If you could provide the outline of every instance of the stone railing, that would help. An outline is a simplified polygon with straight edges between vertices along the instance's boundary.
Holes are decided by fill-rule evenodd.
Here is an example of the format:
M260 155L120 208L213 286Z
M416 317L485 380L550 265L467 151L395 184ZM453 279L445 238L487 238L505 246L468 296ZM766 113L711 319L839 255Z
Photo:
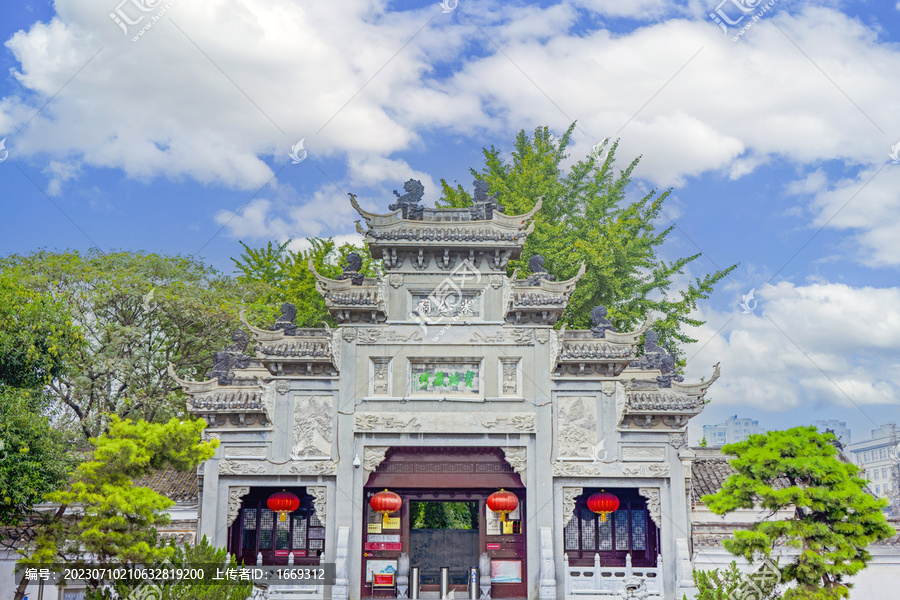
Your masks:
M595 554L593 566L573 566L569 564L568 555L564 555L565 583L565 597L569 600L576 598L595 598L607 600L625 600L631 598L643 598L647 600L663 600L663 567L661 555L657 557L657 567L632 567L630 554L626 555L626 566L603 566L600 562L599 554Z

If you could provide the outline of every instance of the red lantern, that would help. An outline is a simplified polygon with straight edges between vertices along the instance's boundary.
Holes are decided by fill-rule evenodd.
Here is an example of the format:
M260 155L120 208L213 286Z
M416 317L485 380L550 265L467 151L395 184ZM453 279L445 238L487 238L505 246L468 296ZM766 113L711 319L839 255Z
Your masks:
M291 513L298 509L300 505L300 499L294 494L283 490L272 495L267 500L267 505L269 509L278 514L280 521L285 521L287 514Z
M375 494L370 499L369 504L371 509L383 515L383 523L387 524L389 514L399 511L402 506L402 498L397 494L386 489Z
M606 515L616 511L619 507L619 499L613 494L606 492L599 492L590 496L587 501L587 506L592 512L601 514L601 522L606 522Z
M487 505L490 510L501 514L501 520L505 522L507 513L514 511L518 506L518 497L513 493L502 489L490 495L487 499Z

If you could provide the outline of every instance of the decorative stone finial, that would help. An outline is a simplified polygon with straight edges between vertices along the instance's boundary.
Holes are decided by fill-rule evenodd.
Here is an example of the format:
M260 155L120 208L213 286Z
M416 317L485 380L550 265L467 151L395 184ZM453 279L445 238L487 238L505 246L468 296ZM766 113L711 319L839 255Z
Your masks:
M602 305L598 305L593 308L591 312L592 327L593 337L605 338L605 334L607 330L617 331L611 321L607 317L608 311L606 307Z
M244 354L244 352L249 342L249 334L242 329L237 329L232 334L231 338L233 343L227 346L221 351L213 353L214 361L212 368L207 374L208 377L218 379L219 385L229 385L233 383L234 377L233 369L238 368L245 368L249 365L250 357Z
M276 321L272 328L273 330L282 329L286 335L294 335L296 330L296 326L293 322L296 316L297 312L295 305L291 303L283 303L281 306L281 316L277 317Z
M404 219L413 220L422 220L423 216L424 207L418 205L424 194L424 187L420 180L411 179L404 183L403 189L408 193L401 196L396 189L393 192L397 198L397 203L389 205L389 210L402 210L402 215Z
M363 284L365 277L360 271L362 267L362 258L357 252L351 252L345 258L346 264L341 275L337 277L337 280L343 280L350 279L352 284L358 286Z
M551 275L543 266L544 262L544 258L540 255L533 255L529 261L529 268L532 273L531 277L528 278L528 285L534 286L538 286L542 280L551 281L555 281L555 276Z
M504 212L504 207L497 201L495 197L489 194L490 187L488 183L479 179L473 181L475 191L474 196L474 202L475 206L470 211L472 220L491 220L493 217L493 211Z

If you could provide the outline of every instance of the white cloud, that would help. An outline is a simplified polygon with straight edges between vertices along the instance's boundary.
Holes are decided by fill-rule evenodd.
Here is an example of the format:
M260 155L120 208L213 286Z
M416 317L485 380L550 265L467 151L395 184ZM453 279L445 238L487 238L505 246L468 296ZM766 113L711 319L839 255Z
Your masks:
M709 373L712 362L722 361L722 378L708 392L718 405L750 406L763 411L784 411L803 406L811 408L822 406L860 407L865 413L877 416L871 405L897 404L900 385L900 288L858 288L832 283L801 285L783 282L776 285L766 285L756 290L757 308L745 315L736 304L733 313L704 312L701 317L709 322L691 335L700 341L686 352L689 359L686 378L694 380Z

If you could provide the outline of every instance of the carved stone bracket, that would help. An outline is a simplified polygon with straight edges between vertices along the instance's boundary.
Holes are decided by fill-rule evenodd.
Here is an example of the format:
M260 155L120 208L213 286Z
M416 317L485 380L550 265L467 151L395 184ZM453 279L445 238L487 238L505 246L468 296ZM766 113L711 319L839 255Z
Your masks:
M336 465L333 461L327 460L305 460L293 463L288 470L290 474L307 475L334 475Z
M327 503L326 498L327 488L324 486L307 486L306 490L309 495L313 497L313 505L317 516L324 526L326 524L327 508Z
M647 500L648 513L650 517L659 529L662 529L661 520L661 511L660 488L639 488L638 490L639 494Z
M290 381L284 380L277 380L275 386L275 390L279 395L283 395L287 394L290 390L291 386Z
M562 525L564 527L568 525L574 515L576 499L583 494L583 487L563 487Z
M396 289L403 285L403 274L397 273L393 273L389 275L388 280L389 284Z
M523 483L527 485L526 475L527 477L527 448L520 446L515 447L501 447L506 461L512 466L514 471L519 474Z
M367 447L364 449L363 464L364 470L368 473L375 471L380 464L384 461L388 447Z
M241 506L242 498L248 494L250 490L250 486L242 486L238 487L228 487L228 497L227 526L231 526L237 518L239 514Z

